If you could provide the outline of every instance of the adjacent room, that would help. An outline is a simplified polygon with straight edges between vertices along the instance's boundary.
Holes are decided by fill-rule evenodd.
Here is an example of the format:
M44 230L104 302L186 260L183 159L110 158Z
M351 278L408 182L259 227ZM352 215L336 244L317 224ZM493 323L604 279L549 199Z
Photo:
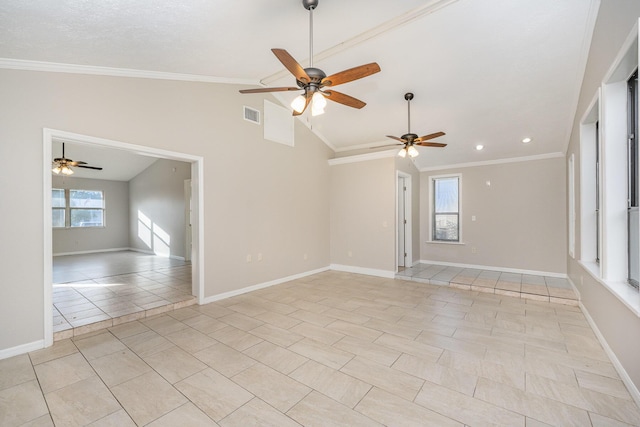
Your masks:
M64 339L81 332L97 328L104 322L106 326L137 319L163 310L197 302L192 293L191 264L191 163L145 156L121 149L109 149L93 145L54 141L52 148L52 163L54 175L51 182L53 230L52 238L53 316L54 339Z
M5 0L0 5L0 155L4 159L0 216L0 425L237 426L425 425L430 426L640 426L640 258L638 88L640 2L636 0L408 0L400 2L292 0L273 2L60 2Z

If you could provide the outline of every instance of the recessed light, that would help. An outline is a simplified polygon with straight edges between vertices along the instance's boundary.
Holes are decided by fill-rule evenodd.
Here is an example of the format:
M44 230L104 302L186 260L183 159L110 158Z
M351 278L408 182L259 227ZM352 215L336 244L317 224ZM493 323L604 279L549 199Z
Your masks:
M479 144L475 146L475 149L478 151L482 150L485 147L481 144Z
M522 142L526 144L527 143L531 142L532 140L531 138L527 137L523 139Z

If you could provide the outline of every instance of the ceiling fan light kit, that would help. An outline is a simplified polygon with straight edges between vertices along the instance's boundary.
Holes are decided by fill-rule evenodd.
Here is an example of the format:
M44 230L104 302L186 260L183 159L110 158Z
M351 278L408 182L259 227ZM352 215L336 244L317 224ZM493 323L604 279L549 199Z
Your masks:
M304 90L304 92L294 99L291 105L294 116L301 115L311 103L311 110L313 117L323 113L327 103L327 99L357 109L363 108L366 104L362 101L345 94L332 90L324 90L325 87L331 87L350 82L381 71L379 65L375 62L356 67L328 76L321 69L313 67L313 11L317 6L319 0L302 0L303 7L309 11L310 23L310 43L309 67L303 68L286 50L275 48L271 50L290 73L296 78L297 87L285 87L250 89L240 90L240 94Z

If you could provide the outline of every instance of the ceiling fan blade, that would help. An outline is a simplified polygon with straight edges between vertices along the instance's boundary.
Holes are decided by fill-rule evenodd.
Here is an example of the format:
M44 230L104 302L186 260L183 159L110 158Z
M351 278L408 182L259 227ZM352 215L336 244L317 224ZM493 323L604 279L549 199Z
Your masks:
M399 141L403 143L404 143L408 142L403 139L399 137L389 135L385 135L389 138Z
M88 164L86 162L78 161L74 161L68 160L67 163L68 166L75 166L84 165Z
M435 133L434 133L422 136L414 140L414 142L421 142L432 139L442 136L446 135L445 134L444 132L437 132Z
M63 158L54 158L54 162L58 162L67 161L67 159Z
M103 168L101 167L97 167L82 165L77 165L77 167L82 168L92 169L97 170L103 170Z
M359 109L363 108L367 104L362 101L348 95L335 91L324 91L325 96L330 100L351 107Z
M374 62L342 71L324 78L321 83L324 86L334 86L342 84L368 76L380 71L380 68L378 64Z
M441 143L427 142L420 142L418 143L414 143L414 145L422 146L435 147L444 147L448 144Z
M301 90L301 88L299 87L277 87L273 88L266 88L248 89L244 89L239 91L239 92L244 94L249 93L260 93L271 92L288 91Z
M312 98L312 93L310 92L306 92L305 97L305 104L302 110L299 112L295 110L293 112L293 116L297 116L303 114L306 109L310 103Z
M307 74L303 67L284 49L273 48L272 51L275 55L286 68L295 76L298 81L305 83L309 83L311 79Z

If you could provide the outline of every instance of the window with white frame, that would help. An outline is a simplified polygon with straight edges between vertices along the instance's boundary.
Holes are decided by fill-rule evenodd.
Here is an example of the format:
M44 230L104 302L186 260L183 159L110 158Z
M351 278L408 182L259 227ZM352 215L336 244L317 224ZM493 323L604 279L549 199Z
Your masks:
M637 68L635 72L627 82L628 92L627 113L628 111L628 159L627 163L628 167L628 212L627 217L628 233L627 237L628 253L628 282L637 289L640 279L640 222L639 203L640 199L639 176L638 153L637 134L638 128L638 71Z
M58 228L104 227L105 221L105 206L104 195L102 191L97 190L57 189L53 188L52 193L53 227Z
M431 190L432 195L431 202L432 210L431 214L432 224L432 241L453 242L460 242L460 175L447 176L431 177Z

